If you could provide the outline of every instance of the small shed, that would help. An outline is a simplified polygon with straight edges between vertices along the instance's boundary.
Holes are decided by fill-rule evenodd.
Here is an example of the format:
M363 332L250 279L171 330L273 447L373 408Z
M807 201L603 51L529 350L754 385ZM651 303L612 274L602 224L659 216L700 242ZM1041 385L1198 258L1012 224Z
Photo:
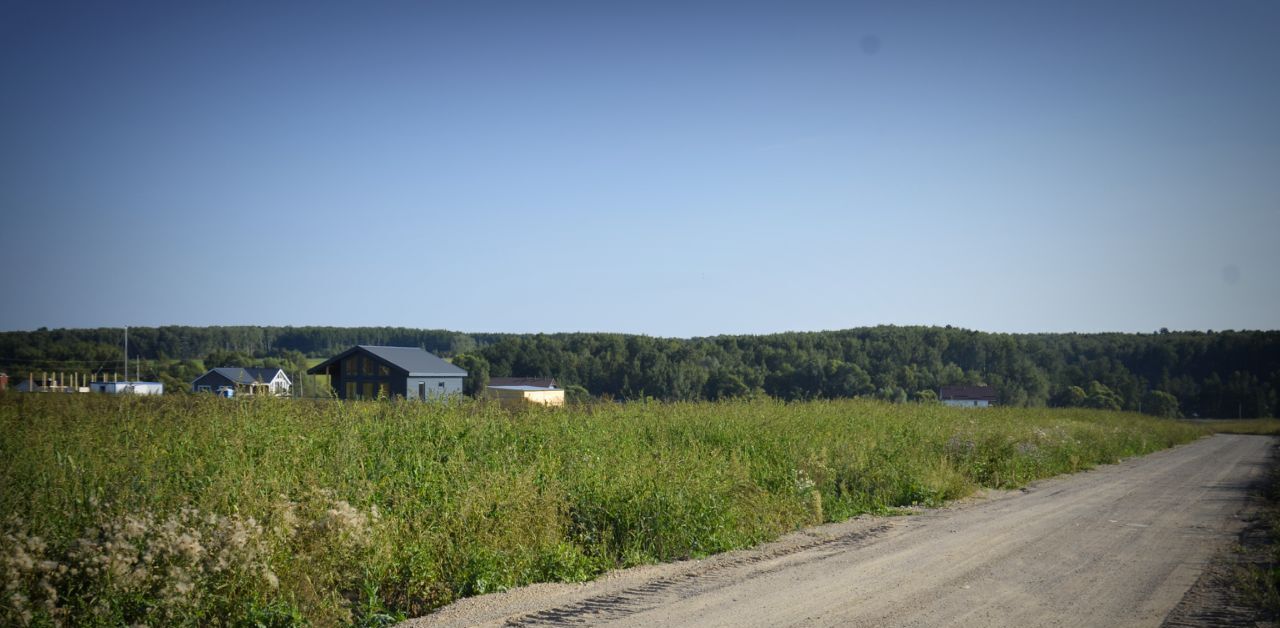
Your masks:
M519 407L526 404L534 404L550 406L563 406L565 402L564 390L555 388L524 385L503 385L495 386L491 385L486 387L485 398L497 401L505 407Z
M468 372L419 347L398 347L357 345L311 368L306 372L316 375L327 375L338 397L344 399L370 399L398 397L425 400L462 394L462 383Z
M228 390L235 394L288 396L291 392L292 382L281 368L236 367L221 367L211 369L193 381L191 387L192 392L222 392Z
M994 386L942 386L939 392L939 400L945 405L959 407L989 407L997 404L997 392Z

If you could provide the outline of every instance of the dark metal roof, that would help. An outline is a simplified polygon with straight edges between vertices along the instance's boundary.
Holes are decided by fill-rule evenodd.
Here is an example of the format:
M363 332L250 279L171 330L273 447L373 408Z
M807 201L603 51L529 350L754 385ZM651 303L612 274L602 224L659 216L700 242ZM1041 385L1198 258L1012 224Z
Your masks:
M940 400L962 400L987 401L993 403L997 401L997 392L994 386L942 386L939 394Z
M216 374L232 383L242 385L249 385L255 383L270 383L282 369L276 368L248 367L220 367L212 369L196 380L202 379L212 373Z
M322 374L327 372L329 366L339 362L344 358L357 351L366 353L412 376L466 377L467 372L418 347L395 347L358 345L309 369L307 373Z
M556 388L556 382L554 378L544 377L491 377L487 386L492 387L515 386L526 386L540 388Z

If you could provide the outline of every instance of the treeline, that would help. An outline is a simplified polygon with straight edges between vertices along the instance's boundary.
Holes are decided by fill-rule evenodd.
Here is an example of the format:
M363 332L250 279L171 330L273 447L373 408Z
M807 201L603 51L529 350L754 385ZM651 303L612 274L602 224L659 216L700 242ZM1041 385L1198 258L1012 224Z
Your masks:
M279 359L295 366L305 357L329 356L355 344L418 346L451 359L474 375L467 387L473 391L493 376L554 376L575 395L625 399L654 398L666 400L718 399L763 394L789 400L864 396L899 402L934 400L939 386L981 383L997 387L1002 404L1022 406L1083 406L1211 417L1276 416L1280 386L1280 331L1160 332L1149 334L995 334L953 328L885 326L838 331L679 339L617 334L480 334L400 328L271 327L171 327L130 329L130 354L163 361L203 359L231 354L258 360ZM120 360L122 333L120 329L14 331L0 334L0 369L21 373L30 368L51 368L72 360Z
M166 326L129 328L130 355L161 360L201 358L216 351L223 351L265 356L289 350L313 357L327 356L357 344L404 346L419 346L438 354L455 354L475 349L477 340L488 341L490 335L474 335L444 330L432 330L397 327L299 327L215 326L209 327ZM41 329L30 332L0 332L0 366L25 363L47 366L66 362L107 363L122 361L123 328L67 329Z
M994 334L952 328L887 326L839 331L745 336L722 336L684 340L605 334L514 335L480 348L471 367L487 367L488 376L551 375L567 385L579 385L594 394L621 398L712 399L762 393L787 400L868 396L899 402L933 400L940 386L974 384L995 385L1002 404L1024 406L1086 406L1192 416L1235 417L1275 416L1280 385L1280 332L1161 332L1150 334ZM1168 395L1175 399L1174 411L1167 411Z

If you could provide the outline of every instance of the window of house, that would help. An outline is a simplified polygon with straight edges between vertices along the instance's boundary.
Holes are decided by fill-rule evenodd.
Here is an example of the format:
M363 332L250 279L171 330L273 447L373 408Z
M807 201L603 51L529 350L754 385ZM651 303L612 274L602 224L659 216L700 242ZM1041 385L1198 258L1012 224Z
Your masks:
M345 385L345 389L346 393L345 395L347 399L355 399L357 396L356 383L348 381Z
M389 384L386 382L380 382L378 385L378 398L390 398Z
M374 388L375 384L372 382L365 382L362 387L363 391L363 398L371 399L374 398L375 389Z
M426 382L419 382L418 388L419 394L420 399L426 400L427 396L427 387Z
M208 385L200 385L196 387L199 392L210 392L212 388Z

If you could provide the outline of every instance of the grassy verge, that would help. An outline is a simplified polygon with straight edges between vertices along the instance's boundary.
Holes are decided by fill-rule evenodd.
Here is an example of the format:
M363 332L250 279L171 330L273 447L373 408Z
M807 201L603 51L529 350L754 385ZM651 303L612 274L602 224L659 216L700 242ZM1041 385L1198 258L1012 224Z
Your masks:
M1270 418L1260 418L1256 419L1222 420L1209 420L1187 421L1209 429L1217 433L1268 435L1280 435L1280 419Z
M540 581L582 581L614 567L692 557L748 546L805 525L915 504L935 505L982 487L1015 487L1032 480L1162 449L1207 434L1205 427L1126 414L1079 410L992 409L979 411L858 401L789 403L761 400L723 403L607 405L510 413L481 403L326 402L280 399L153 398L0 394L0 568L6 570L0 624L251 623L266 625L357 623L369 625L428 611L458 598Z
M1280 458L1273 458L1267 481L1262 492L1262 503L1255 529L1251 529L1239 549L1242 555L1235 568L1233 588L1238 594L1237 602L1258 612L1258 619L1270 625L1280 624Z

